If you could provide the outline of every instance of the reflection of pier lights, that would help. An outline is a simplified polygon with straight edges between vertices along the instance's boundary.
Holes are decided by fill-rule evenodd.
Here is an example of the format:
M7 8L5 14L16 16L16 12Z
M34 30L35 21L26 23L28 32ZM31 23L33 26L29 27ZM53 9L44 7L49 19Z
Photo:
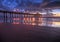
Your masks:
M35 23L36 23L36 25L39 25L40 22L43 23L41 22L41 17L43 16L41 14L37 13L36 15L34 15L34 18L35 18ZM40 19L39 19L40 18ZM40 20L40 21L39 21Z
M24 15L24 24L27 24L32 25L32 21L34 21L32 19L33 15L31 15L27 14L29 15Z
M53 17L52 10L51 8L47 8L45 10L46 12L46 16L45 17ZM52 18L51 19L47 18L46 19L46 25L47 27L49 23L50 25L53 24L48 22L52 21Z

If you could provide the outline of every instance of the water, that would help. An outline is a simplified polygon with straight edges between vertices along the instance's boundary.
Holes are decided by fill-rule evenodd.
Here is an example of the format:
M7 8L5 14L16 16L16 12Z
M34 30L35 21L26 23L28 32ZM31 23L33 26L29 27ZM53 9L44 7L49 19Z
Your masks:
M59 25L60 25L60 21L59 18L42 18L42 17L35 17L33 15L15 15L15 16L14 15L13 16L9 14L9 15L4 17L4 15L2 15L2 17L0 17L0 23L3 23L3 24L0 24L0 34L2 35L0 37L3 42L55 42L56 40L60 40L60 28L54 28L54 27L60 27ZM6 23L4 24L4 23ZM1 16L1 15L0 16Z
M22 18L24 19L18 18L12 18L7 20L7 23L16 24L21 24L32 25L45 26L56 27L60 27L60 20L58 19L59 20L55 19L55 21L53 17L53 19L45 18L39 18L39 20L35 20L34 16L33 18ZM2 19L0 19L0 23L4 23L4 20Z
M60 27L60 18L43 18L43 16L42 15L38 16L40 15L29 15L19 14L21 15L17 14L13 14L7 13L6 14L0 13L0 23L5 23L16 24L20 24L33 25L43 26L56 27Z
M52 42L58 40L60 40L60 28L56 28L44 26L36 26L28 25L24 24L26 25L20 24L16 25L18 24L12 24L8 23L6 24L0 24L0 39L4 42L38 42L36 41L41 42Z

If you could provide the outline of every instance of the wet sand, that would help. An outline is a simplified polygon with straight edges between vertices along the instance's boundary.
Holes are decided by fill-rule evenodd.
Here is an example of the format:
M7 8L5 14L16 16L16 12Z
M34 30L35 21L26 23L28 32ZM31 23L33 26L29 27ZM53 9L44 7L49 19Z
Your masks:
M0 42L58 42L60 39L60 28L50 27L41 26L37 26L25 25L20 24L20 25L6 24L0 24L0 39L1 41Z

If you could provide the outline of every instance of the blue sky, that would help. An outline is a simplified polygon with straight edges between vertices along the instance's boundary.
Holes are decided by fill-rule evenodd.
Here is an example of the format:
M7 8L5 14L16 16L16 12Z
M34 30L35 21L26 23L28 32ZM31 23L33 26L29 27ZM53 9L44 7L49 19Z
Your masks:
M53 13L60 13L60 9L55 9L54 8Z
M20 4L22 0L5 0L1 2L3 3L2 4L3 6L8 8L9 6L10 9L17 8L19 6L19 2ZM31 2L36 3L40 3L44 0L30 0ZM60 13L60 9L56 9L58 10L53 10L53 12L58 13ZM29 0L24 0L25 2ZM53 1L55 0L51 0Z
M32 2L36 3L40 3L44 0L31 0Z

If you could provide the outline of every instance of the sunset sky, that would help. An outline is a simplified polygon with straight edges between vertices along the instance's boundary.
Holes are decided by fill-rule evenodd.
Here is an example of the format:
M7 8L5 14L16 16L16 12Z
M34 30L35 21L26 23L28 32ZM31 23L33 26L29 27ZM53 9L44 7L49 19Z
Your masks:
M33 7L36 7L36 6L33 6L33 5L36 5L37 4L37 5L41 3L43 3L43 0L0 0L0 11L2 8L3 10L13 10L14 9L22 6L25 7L31 4ZM55 10L53 10L53 13L60 13L60 9L55 9ZM50 0L52 3L53 1L59 1L59 0ZM45 0L45 1L48 1L48 0ZM32 4L34 4L32 5ZM30 3L29 2L30 2ZM24 6L23 5L24 5Z

